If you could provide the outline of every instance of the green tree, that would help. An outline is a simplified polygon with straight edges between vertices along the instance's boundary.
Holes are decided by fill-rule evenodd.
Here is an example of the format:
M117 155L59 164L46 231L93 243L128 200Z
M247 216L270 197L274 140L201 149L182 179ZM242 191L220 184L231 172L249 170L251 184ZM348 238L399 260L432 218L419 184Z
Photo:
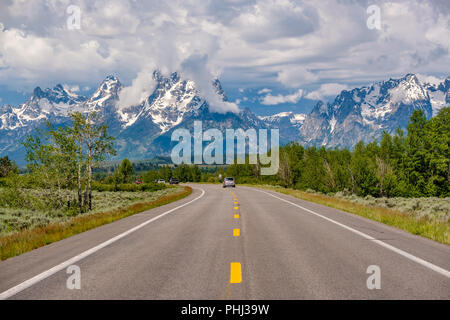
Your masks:
M8 156L3 156L5 157L0 158L0 178L3 178L8 176L11 174L17 174L18 172L18 168L14 161L11 161Z
M371 147L365 147L363 143L359 142L355 147L352 158L352 171L354 175L355 185L356 189L355 192L359 195L363 196L370 195L376 196L378 193L378 180L376 174L376 169L375 162L371 161L371 157L369 156L372 152Z
M46 131L34 136L30 135L26 137L24 144L26 151L27 168L32 172L35 177L35 181L38 181L41 187L47 191L46 201L53 201L57 203L56 206L60 208L64 205L65 199L63 199L63 189L72 189L74 185L76 162L75 158L76 146L70 135L69 129L60 127L56 129L48 122ZM70 199L67 200L70 206Z
M200 182L201 180L201 172L200 168L196 165L194 164L191 168L191 174L192 182Z
M425 189L427 194L431 196L449 196L450 174L450 108L444 108L434 117L427 122L425 126L426 134L424 138L425 142L427 174L426 172L427 181Z
M123 183L130 183L134 175L134 171L133 167L131 163L128 159L125 158L121 163L118 169L117 169L120 175L122 180L120 181Z
M426 165L427 151L425 147L425 138L426 134L425 127L427 121L422 110L414 110L411 116L407 127L406 150L406 167L410 192L410 196L420 196L425 194L426 188L426 172L427 174Z
M62 204L62 189L72 189L77 188L77 201L80 212L86 210L92 210L92 192L91 188L92 178L92 168L105 159L106 155L114 155L113 138L107 134L107 126L99 123L99 118L94 112L84 115L78 112L71 114L72 122L71 126L55 128L49 123L47 132L40 131L36 136L28 135L24 143L27 153L26 158L29 170L40 179L35 180L40 182L41 186L52 194L56 192L58 202ZM83 200L81 189L84 182L85 189Z
M100 118L98 114L94 112L83 114L79 112L71 113L73 125L70 129L72 137L77 142L78 180L78 196L80 209L83 207L88 210L92 210L92 168L96 166L109 155L115 155L116 151L113 144L114 137L107 135L107 124L100 123ZM84 193L83 202L81 205L81 183L82 177L81 168L85 167L85 188Z

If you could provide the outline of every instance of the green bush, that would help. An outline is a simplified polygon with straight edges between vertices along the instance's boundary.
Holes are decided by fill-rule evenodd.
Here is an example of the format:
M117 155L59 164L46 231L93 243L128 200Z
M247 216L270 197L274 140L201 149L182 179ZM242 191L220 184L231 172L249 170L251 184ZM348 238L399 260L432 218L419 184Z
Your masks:
M118 185L110 184L105 184L98 182L93 181L92 185L92 189L101 192L105 192L124 191L131 192L146 191L151 192L161 190L167 188L164 184L148 183L144 183L139 185L130 183L126 184L116 184Z

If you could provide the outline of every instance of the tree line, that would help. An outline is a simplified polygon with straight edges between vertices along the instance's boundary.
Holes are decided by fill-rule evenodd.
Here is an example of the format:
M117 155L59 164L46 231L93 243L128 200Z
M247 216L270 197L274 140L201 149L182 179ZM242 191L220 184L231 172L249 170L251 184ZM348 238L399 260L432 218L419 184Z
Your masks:
M367 144L359 142L352 151L345 149L331 149L311 147L304 147L296 142L280 147L280 162L278 174L274 176L259 176L259 165L241 164L235 164L224 167L204 167L200 169L196 166L183 165L175 167L164 166L156 170L150 170L144 176L150 180L161 178L167 180L171 177L176 177L182 181L207 182L218 182L218 175L234 177L238 183L265 183L303 190L311 190L324 193L333 193L345 190L360 196L389 197L425 197L429 196L444 197L450 196L449 186L450 180L450 108L444 108L435 117L427 120L422 110L415 110L409 120L406 133L399 128L392 136L385 131L380 142L374 141Z
M104 174L97 178L104 183L116 186L141 180L146 183L152 183L159 178L167 181L174 176L181 182L219 182L219 175L236 177L237 183L265 183L303 190L312 190L324 193L333 193L346 190L360 196L389 197L425 197L430 196L445 197L450 196L450 108L443 108L436 116L427 120L422 110L415 110L411 116L405 132L399 128L392 136L385 132L380 140L366 144L359 142L353 150L304 147L296 142L280 147L279 171L275 176L260 176L260 165L236 164L226 166L168 165L156 166L144 173L136 174L132 163L125 158L112 174ZM75 190L76 198L67 200L69 206L74 202L80 211L92 210L92 168L97 167L107 156L114 155L113 138L107 134L107 125L98 124L98 116L93 113L89 114L73 113L72 118L72 125L56 128L49 124L49 130L43 134L27 137L26 144L28 168L36 184L56 195L57 203L64 205L63 190ZM7 158L0 158L0 177L12 172L17 172L17 167Z
M377 197L383 196L390 197L424 197L431 196L444 197L449 196L450 170L450 108L443 108L438 115L427 120L422 110L415 110L411 116L407 128L407 134L398 128L393 136L385 132L380 142L374 141L365 145L363 142L358 142L353 151L345 150L328 150L324 148L305 148L295 143L290 144L282 148L280 154L280 168L277 176L283 186L301 189L310 189L321 192L330 193L346 190L361 196L371 195Z

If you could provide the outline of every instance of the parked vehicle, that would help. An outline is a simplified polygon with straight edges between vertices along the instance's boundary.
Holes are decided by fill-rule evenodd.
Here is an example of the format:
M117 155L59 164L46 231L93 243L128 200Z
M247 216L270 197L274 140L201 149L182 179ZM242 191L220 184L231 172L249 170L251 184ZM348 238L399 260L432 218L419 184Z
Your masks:
M172 184L178 184L179 182L180 181L176 178L170 178L169 183Z
M155 183L160 183L165 184L165 180L163 179L159 179L155 181L157 182Z
M233 177L225 177L223 183L223 188L230 187L235 187L235 181Z

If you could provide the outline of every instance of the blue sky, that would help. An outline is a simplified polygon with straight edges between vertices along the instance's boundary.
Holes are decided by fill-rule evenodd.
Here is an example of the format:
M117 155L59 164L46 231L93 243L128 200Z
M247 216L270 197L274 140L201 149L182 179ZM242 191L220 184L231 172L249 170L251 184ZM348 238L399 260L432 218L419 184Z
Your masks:
M142 93L152 89L151 73L156 67L167 73L178 71L197 82L205 95L209 95L205 79L219 77L232 103L220 107L217 111L247 107L260 114L271 114L283 111L307 112L317 99L330 100L343 89L413 73L440 78L448 76L450 72L450 2L446 0L412 1L389 1L325 0L321 1L263 0L194 1L190 0L159 1L79 0L7 0L0 2L0 104L19 104L35 86L52 87L58 83L71 87L79 93L89 93L109 74L116 74L128 88L128 94L123 97L123 103L138 103ZM80 28L70 29L66 23L73 15L66 10L71 4L80 8ZM374 7L379 9L379 17L370 9Z

